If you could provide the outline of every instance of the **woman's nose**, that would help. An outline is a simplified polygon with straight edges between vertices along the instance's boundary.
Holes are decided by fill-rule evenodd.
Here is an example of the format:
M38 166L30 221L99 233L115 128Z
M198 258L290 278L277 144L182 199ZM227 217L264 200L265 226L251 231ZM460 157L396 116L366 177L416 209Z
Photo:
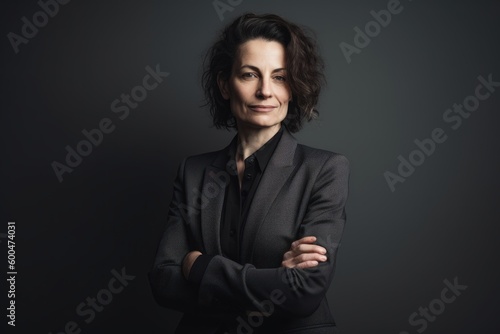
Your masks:
M260 80L260 84L257 91L257 96L261 98L268 98L272 96L272 93L270 84L269 79L266 79L264 78Z

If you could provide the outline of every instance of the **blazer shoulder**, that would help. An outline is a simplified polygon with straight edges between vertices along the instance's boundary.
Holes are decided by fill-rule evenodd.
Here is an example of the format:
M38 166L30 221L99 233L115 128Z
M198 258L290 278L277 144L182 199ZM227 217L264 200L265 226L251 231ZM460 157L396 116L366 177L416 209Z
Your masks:
M349 162L348 158L344 155L340 153L312 147L302 144L298 144L296 157L307 163L318 165L322 166L328 163L336 166L343 167L349 170Z
M207 152L193 155L187 156L183 159L187 162L196 164L199 163L210 162L222 152L224 150L216 150L218 151Z
M221 159L226 149L221 149L214 151L208 152L187 156L182 159L181 165L187 170L195 169L200 170L200 168L203 168L212 164L217 160Z

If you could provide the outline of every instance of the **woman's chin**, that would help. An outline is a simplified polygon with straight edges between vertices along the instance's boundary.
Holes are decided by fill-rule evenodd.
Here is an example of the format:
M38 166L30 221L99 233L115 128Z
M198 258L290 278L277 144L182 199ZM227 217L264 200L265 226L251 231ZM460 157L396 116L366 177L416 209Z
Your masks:
M237 122L242 126L252 128L270 128L276 126L280 127L278 126L281 124L282 120L274 119L264 119L264 117L255 117L257 118L248 119Z
M279 127L279 121L278 123L274 122L244 122L246 123L242 123L243 127L247 128L258 129L268 129L274 127L274 126Z

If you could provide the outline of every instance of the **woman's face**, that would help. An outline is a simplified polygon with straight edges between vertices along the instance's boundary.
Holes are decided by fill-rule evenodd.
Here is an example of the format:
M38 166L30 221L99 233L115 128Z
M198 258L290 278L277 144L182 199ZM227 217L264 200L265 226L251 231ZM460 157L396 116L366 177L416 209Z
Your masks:
M278 42L259 39L254 39L246 42L240 46L228 81L219 81L219 86L223 97L229 100L231 110L237 122L238 130L243 127L266 128L279 127L287 114L288 104L292 96L289 86L286 80L285 57L285 48Z

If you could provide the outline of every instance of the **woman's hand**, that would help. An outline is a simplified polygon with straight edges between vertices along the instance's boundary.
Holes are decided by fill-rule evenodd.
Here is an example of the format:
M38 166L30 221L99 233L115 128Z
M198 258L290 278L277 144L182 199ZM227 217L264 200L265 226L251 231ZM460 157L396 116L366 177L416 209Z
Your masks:
M198 256L202 255L202 253L198 251L190 251L184 258L182 267L182 271L185 278L188 279L191 268Z
M312 244L316 241L316 237L312 236L307 236L293 242L289 251L284 254L282 264L283 267L294 268L294 267L303 269L317 266L319 262L323 262L327 260L326 253L326 249L318 245Z

